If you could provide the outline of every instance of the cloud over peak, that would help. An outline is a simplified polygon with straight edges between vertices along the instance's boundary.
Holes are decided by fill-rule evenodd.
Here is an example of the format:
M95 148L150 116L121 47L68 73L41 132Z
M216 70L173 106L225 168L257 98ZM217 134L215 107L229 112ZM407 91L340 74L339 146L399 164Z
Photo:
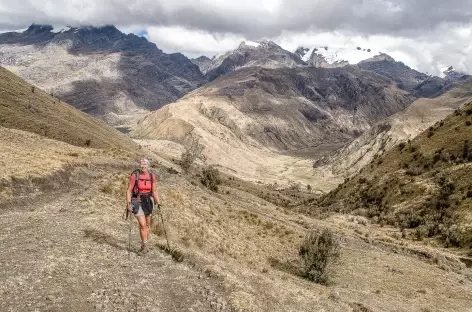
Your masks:
M457 61L451 65L470 72L472 68L470 57L471 48L469 43L472 26L472 0L328 0L240 0L236 1L226 0L101 0L47 0L43 1L15 0L0 0L0 30L25 28L33 22L57 25L89 25L100 26L113 23L123 30L147 33L147 37L165 51L179 51L189 55L203 54L210 55L233 49L243 40L271 39L285 47L297 45L323 44L323 38L335 38L331 43L342 45L347 42L362 43L415 63L409 65L435 73L439 64Z

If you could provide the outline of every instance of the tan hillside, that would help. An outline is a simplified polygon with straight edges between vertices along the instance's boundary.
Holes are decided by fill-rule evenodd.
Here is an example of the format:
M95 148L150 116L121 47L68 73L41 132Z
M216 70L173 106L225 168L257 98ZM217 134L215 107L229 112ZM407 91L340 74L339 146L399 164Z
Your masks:
M136 117L174 101L207 81L195 65L181 53L167 54L143 37L123 33L111 25L96 27L89 26L55 29L50 25L33 24L24 32L9 32L0 34L0 64L24 79L49 93L53 92L55 96L84 112L114 125L123 125L134 122Z
M401 143L383 155L376 158L357 175L330 193L321 201L321 205L330 211L352 212L369 217L382 224L388 224L405 229L405 235L419 240L426 239L433 244L438 240L441 244L469 249L472 247L472 147L472 101L461 109L456 111L444 120L436 123L411 141Z
M46 137L66 142L78 146L86 146L100 148L106 148L137 149L137 145L126 136L105 123L90 116L44 92L38 88L26 82L4 68L0 67L0 126L33 132Z
M136 257L135 252L139 244L136 224L133 220L131 260L128 256L128 221L121 220L124 192L130 171L135 167L133 156L122 151L93 149L78 147L19 130L0 128L0 142L2 166L2 177L10 176L19 187L14 193L23 195L0 209L0 236L4 250L0 255L4 270L0 270L0 310L109 311L168 311L225 312L242 311L261 312L284 311L304 312L327 311L469 311L472 300L472 273L455 254L394 237L399 231L387 227L381 228L359 217L334 215L324 220L315 219L267 202L261 197L277 191L224 176L218 193L211 192L201 184L195 173L182 175L155 163L165 222L171 245L184 255L184 262L177 263L161 249L166 243L156 214L151 253L143 257ZM295 274L300 263L298 259L298 248L308 230L331 229L341 243L341 255L328 286L315 284ZM52 177L48 174L60 165L66 166L61 174ZM46 152L44 145L52 146Z
M189 137L198 138L205 148L206 163L218 165L235 175L249 180L285 184L295 181L311 185L322 191L331 190L338 182L327 170L313 170L311 159L345 143L380 120L408 106L413 99L405 92L398 89L388 80L377 75L351 67L332 69L313 68L297 69L275 69L253 68L243 69L220 78L190 93L180 100L146 116L131 133L134 138L148 141L155 151L174 157L177 153L169 141L180 144L182 149ZM310 150L306 155L294 157L293 151Z
M315 166L332 172L333 175L338 176L350 177L372 161L373 157L377 157L401 142L412 139L435 123L445 118L449 115L456 109L470 102L472 98L472 81L468 81L464 83L456 84L454 88L446 93L436 98L432 99L421 98L417 100L403 110L381 121L352 142L348 145L341 148L315 161Z

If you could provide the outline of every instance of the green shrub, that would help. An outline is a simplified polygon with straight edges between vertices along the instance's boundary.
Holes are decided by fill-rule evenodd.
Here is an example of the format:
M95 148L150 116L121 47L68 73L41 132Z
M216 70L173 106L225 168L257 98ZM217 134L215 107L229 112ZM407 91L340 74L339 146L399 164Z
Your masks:
M202 170L201 183L211 190L215 192L219 191L218 190L218 185L222 183L221 182L220 174L217 168L215 168L211 166L208 167Z
M463 156L462 154L463 159L468 159L469 153L469 144L468 140L466 140L464 141L463 152Z
M312 232L308 234L299 249L299 255L302 259L304 263L303 275L310 280L316 283L326 284L329 278L331 265L339 258L339 244L334 237L333 233L330 230L326 229L320 233L316 232Z

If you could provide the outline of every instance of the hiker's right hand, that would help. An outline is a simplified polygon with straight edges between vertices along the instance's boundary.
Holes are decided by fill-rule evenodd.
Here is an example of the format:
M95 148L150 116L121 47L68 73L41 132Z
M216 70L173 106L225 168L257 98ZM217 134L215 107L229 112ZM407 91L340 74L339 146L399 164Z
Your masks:
M132 212L132 204L130 203L128 203L127 208L129 212Z

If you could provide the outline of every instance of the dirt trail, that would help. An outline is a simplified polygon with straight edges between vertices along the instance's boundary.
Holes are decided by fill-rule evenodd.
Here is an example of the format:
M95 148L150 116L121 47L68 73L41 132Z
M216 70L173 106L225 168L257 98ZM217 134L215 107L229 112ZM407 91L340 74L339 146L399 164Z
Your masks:
M102 216L95 213L82 198L86 196L87 190L67 192L56 197L28 203L21 207L7 212L3 211L0 218L0 260L2 267L0 274L0 311L229 311L226 298L218 280L208 278L187 264L173 262L169 256L155 247L145 257L138 257L135 253L131 253L131 261L128 260L128 221L118 221L111 226L107 223L103 223ZM137 226L133 224L133 238L132 243L135 250L139 245Z

